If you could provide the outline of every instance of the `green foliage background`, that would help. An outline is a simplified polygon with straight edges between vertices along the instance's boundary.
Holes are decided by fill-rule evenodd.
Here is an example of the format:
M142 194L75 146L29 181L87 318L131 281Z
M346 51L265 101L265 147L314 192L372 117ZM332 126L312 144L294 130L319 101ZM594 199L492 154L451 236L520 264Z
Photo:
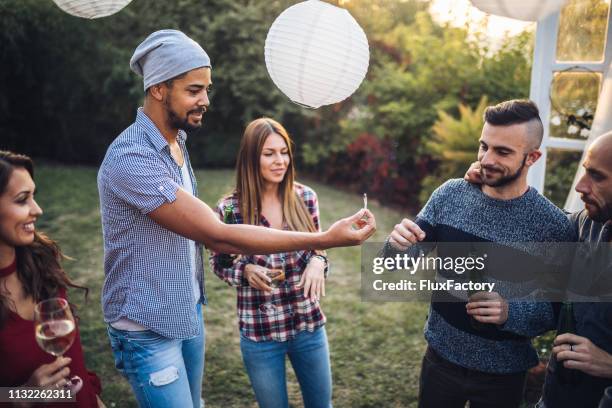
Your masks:
M434 135L425 145L428 152L440 160L440 163L432 174L427 176L423 181L420 196L421 202L425 203L433 191L439 186L441 181L460 176L464 174L472 162L476 161L476 153L479 148L478 140L484 123L483 115L488 103L487 96L483 96L477 107L473 109L466 105L460 104L459 109L460 118L457 119L442 110L438 112L439 118L432 128Z
M266 70L263 51L266 34L274 19L296 0L181 0L169 1L135 0L119 13L103 19L87 20L73 17L63 12L50 0L0 0L0 55L3 65L0 75L0 128L2 147L63 163L99 164L109 143L132 121L143 96L141 79L129 70L128 62L134 48L152 31L164 28L180 29L202 44L212 58L215 89L203 129L189 139L191 156L197 167L228 167L233 165L239 139L247 122L262 115L272 116L283 122L296 141L298 168L323 180L369 193L405 207L418 207L422 180L442 162L426 148L425 141L433 136L432 126L442 111L457 116L460 103L474 108L485 94L490 103L528 95L532 33L506 38L496 49L490 49L482 36L465 27L451 27L434 21L428 11L429 2L417 0L353 0L344 4L363 27L369 39L371 54L370 68L366 80L354 95L342 103L312 111L294 105L274 87Z

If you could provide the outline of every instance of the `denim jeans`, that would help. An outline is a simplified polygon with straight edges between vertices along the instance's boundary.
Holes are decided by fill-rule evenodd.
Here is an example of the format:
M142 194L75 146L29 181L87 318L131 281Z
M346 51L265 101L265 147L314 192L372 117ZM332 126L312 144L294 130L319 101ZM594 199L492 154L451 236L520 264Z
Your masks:
M116 367L128 380L134 392L140 407L155 408L191 408L201 408L201 394L204 363L205 336L201 308L198 304L199 317L202 323L202 333L198 336L184 340L167 338L149 330L141 331L126 331L116 329L109 325L108 334L113 352Z
M288 399L286 381L285 356L288 356L295 372L301 389L305 408L331 408L332 383L329 353L325 328L321 327L313 332L303 331L294 338L284 342L268 341L256 342L242 336L240 344L244 363L252 385L260 408L288 408Z

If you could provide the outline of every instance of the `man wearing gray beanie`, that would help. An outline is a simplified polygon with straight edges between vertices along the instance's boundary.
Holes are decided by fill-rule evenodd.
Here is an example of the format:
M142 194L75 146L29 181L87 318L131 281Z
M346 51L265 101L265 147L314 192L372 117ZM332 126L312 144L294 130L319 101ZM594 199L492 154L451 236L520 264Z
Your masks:
M145 94L144 106L138 110L135 122L121 133L109 147L98 174L98 183L103 230L105 279L102 296L102 303L116 366L129 381L140 405L144 407L200 407L202 378L204 366L204 328L200 306L206 303L202 250L204 245L218 252L229 253L264 254L362 244L375 230L375 218L366 209L336 222L326 232L312 233L285 231L249 225L225 225L208 206L197 198L197 186L186 147L187 131L199 129L210 102L208 96L212 83L210 58L199 44L178 30L161 30L150 35L136 49L130 61L131 69L143 77ZM357 230L352 226L365 215L368 219L367 226Z

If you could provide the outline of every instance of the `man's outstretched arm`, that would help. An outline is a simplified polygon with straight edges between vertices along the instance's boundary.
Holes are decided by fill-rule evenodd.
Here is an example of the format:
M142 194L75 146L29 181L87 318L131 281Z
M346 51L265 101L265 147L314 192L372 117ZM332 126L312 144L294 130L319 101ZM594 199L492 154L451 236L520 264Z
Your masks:
M225 253L260 254L331 248L336 247L358 245L370 237L376 231L376 223L373 214L367 210L362 210L350 217L342 219L333 224L327 231L314 233L285 231L251 225L237 224L230 225L222 223L208 205L179 188L176 193L176 200L164 203L147 215L164 228L188 238L202 243L207 247L216 251ZM353 225L366 213L367 221L366 226L358 230L353 229Z

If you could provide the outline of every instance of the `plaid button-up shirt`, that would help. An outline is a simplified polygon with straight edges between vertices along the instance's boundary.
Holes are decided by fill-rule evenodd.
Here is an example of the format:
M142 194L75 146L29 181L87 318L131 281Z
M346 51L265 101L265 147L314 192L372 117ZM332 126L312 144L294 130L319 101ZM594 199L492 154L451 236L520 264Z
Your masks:
M168 338L187 338L199 335L203 329L199 323L195 305L201 301L205 303L203 273L202 244L196 243L196 278L200 282L199 299L194 298L193 278L190 257L190 240L172 232L153 221L147 214L164 204L173 202L176 198L176 192L183 184L181 169L172 157L168 143L148 116L139 108L135 122L120 134L109 147L98 174L98 184L104 243L104 263L105 277L102 295L102 303L105 321L109 323L126 318ZM197 196L197 185L185 146L186 134L180 130L176 138L182 150L193 186L193 194Z
M211 252L210 260L214 273L220 278L237 289L237 309L241 334L254 341L286 341L294 337L301 331L312 331L325 324L326 319L318 302L304 297L303 290L294 287L299 283L303 273L314 251L297 251L293 252L265 255L240 256L234 261L233 266L224 268L220 253ZM244 277L245 266L250 263L276 270L284 264L285 281L268 293L252 288ZM305 204L312 217L315 227L320 230L318 205L316 193L307 186L295 183L295 193ZM241 224L243 221L237 196L233 195L222 199L216 210L222 221L227 208L231 210L230 223ZM270 227L268 220L262 215L260 219L260 226Z

